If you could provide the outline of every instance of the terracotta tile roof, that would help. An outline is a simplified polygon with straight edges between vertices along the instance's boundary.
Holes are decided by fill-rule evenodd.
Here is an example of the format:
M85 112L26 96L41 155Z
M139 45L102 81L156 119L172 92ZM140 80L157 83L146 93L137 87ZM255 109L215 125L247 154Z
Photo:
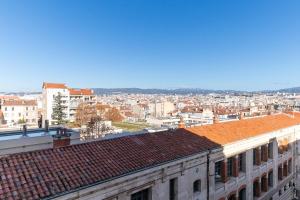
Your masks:
M300 114L296 115L296 113L294 118L292 115L284 114L278 114L276 115L271 115L263 117L254 118L235 121L220 123L215 124L189 128L186 128L187 130L196 134L196 135L203 136L214 142L222 145L234 142L240 140L260 135L266 133L278 130L292 126L300 124Z
M18 96L6 95L2 95L4 96L0 96L0 99L5 100L17 100L20 98Z
M93 90L89 89L69 89L70 95L93 95Z
M215 143L190 133L182 128L177 130L150 134L144 134L94 142L53 149L42 150L9 155L4 157L0 158L0 199L42 199L47 197L51 197L86 186L115 178L119 176L171 161L177 159L189 156L206 150L212 148L219 147Z
M7 100L9 101L4 101L2 105L5 106L37 106L37 101L35 100Z
M44 82L43 84L43 88L48 89L46 88L59 89L67 89L67 88L66 84L62 83L48 83Z

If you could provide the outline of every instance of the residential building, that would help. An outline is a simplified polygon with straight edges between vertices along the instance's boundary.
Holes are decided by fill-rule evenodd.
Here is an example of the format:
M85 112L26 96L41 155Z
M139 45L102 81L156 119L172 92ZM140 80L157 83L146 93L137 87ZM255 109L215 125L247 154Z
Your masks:
M65 108L64 111L66 115L66 120L70 121L74 121L75 120L76 110L79 104L82 103L94 103L95 101L95 96L93 95L93 91L89 89L74 89L68 88L66 84L56 83L43 83L43 89L42 93L43 99L42 103L43 111L42 110L43 116L43 121L48 120L49 120L50 124L55 124L55 120L52 118L53 108L55 103L54 99L59 93L62 97L62 104Z
M20 99L18 100L6 100L2 102L1 111L2 109L4 119L4 123L10 126L12 126L21 123L21 124L25 123L28 125L37 125L38 119L38 113L37 102L34 100L24 100Z
M189 131L221 145L223 149L221 152L211 152L209 155L209 199L215 200L228 199L280 199L285 200L294 198L295 183L296 179L295 162L300 158L295 153L297 136L300 132L299 119L287 114L279 114L275 115L241 120L198 127L187 128Z

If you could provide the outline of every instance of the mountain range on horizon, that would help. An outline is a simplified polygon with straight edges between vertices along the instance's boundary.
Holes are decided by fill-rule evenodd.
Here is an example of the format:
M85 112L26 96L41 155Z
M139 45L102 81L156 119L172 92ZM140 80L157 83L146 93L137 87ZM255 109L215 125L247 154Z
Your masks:
M181 95L188 94L208 94L212 93L221 94L239 94L260 93L279 93L277 92L284 93L300 93L300 87L293 87L291 88L287 88L275 90L269 90L253 91L231 90L216 90L212 89L190 88L186 88L164 89L157 89L153 88L153 89L131 88L90 88L93 89L96 95L107 94L125 93L132 94L183 94ZM40 94L40 92L0 92L0 94L11 95L21 95L36 94Z
M230 90L215 90L211 89L191 88L187 88L167 89L151 89L131 88L91 88L94 90L95 94L106 94L119 93L140 94L206 94L215 93L219 94L226 93L230 94L239 93L237 94L244 93L279 93L277 92L284 93L300 93L300 87L294 87L292 88L288 88L276 90L272 90L252 91Z

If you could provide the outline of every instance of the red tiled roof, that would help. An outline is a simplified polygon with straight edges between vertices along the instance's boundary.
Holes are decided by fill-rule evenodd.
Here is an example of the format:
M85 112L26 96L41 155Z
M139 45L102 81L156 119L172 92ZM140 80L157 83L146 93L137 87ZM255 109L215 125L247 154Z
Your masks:
M0 96L0 99L7 100L17 100L20 98L18 96L6 95L2 95L4 96Z
M3 106L37 106L37 101L35 100L7 100L9 101L4 101L3 104Z
M263 117L254 118L235 121L220 123L209 125L187 128L187 130L196 134L197 135L205 137L214 142L222 145L234 142L240 140L260 135L266 133L278 130L292 126L300 124L300 114L295 114L295 117L292 117L292 115L284 114L278 114L276 115L271 115Z
M45 83L44 81L43 86L43 88L48 89L46 88L59 89L67 89L67 88L66 84L60 83Z
M70 95L93 95L93 90L89 89L69 89Z
M10 155L0 158L0 199L13 199L17 200L22 199L40 199L57 195L86 186L97 183L150 167L195 154L211 148L219 147L215 143L190 133L182 128L175 131L169 131L157 133L137 135L76 145L54 149L41 150Z

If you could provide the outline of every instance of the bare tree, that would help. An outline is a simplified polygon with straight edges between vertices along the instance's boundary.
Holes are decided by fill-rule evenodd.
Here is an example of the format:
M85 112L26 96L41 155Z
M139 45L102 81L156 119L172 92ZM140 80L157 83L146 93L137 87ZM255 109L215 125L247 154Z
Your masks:
M105 119L115 122L119 122L123 120L123 116L122 116L117 108L113 107L109 109L105 114Z
M92 118L97 116L97 112L96 107L95 105L91 105L84 103L82 103L78 106L77 111L75 117L76 124L80 126L86 125L90 122Z
M81 132L81 138L85 140L94 139L96 139L105 135L110 129L107 125L106 127L105 121L99 116L96 116L91 118L90 122L88 122L87 128Z

